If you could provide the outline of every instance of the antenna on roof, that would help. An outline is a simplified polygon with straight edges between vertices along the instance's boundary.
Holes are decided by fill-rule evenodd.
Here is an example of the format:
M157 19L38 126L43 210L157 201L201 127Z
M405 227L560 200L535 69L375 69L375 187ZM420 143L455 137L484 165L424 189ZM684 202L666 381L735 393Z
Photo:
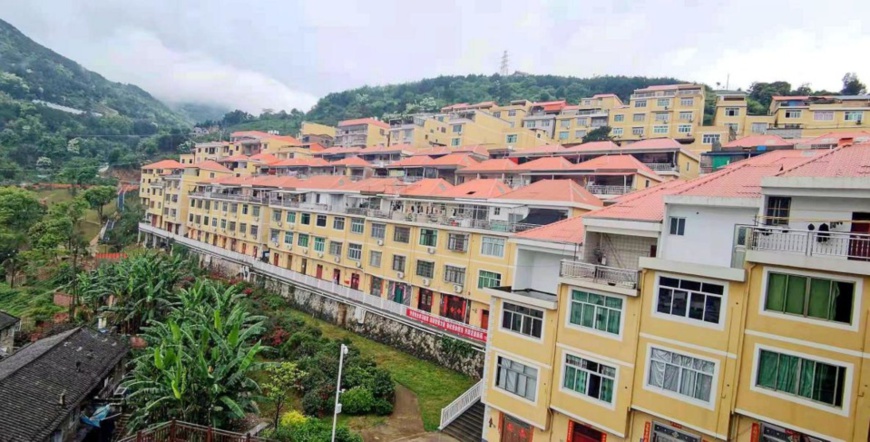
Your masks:
M506 49L503 53L501 60L500 71L500 75L505 76L509 75L509 61L508 52Z

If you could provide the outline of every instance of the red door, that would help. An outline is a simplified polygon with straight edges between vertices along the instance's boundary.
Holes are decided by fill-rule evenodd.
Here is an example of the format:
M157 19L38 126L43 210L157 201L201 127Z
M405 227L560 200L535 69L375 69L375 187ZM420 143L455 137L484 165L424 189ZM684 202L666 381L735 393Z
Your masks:
M569 442L606 442L606 434L585 425L569 421Z
M488 329L489 315L489 310L482 310L481 313L481 320L480 327L484 329Z
M279 266L279 255L278 253L274 253L273 258L273 265L278 266Z
M317 264L316 269L316 278L321 279L323 278L323 266L319 264Z
M503 418L501 432L501 442L532 442L532 430L531 426L514 419L509 416L503 415Z
M359 274L353 273L351 276L350 287L353 289L359 289L360 278Z
M418 302L418 309L427 312L431 312L433 299L433 292L430 290L421 288L419 291Z
M333 279L332 279L335 284L340 284L341 281L340 276L341 278L341 273L339 269L334 269L333 274Z
M857 212L852 214L851 233L855 235L850 236L849 248L849 259L856 260L870 260L870 213L861 213Z

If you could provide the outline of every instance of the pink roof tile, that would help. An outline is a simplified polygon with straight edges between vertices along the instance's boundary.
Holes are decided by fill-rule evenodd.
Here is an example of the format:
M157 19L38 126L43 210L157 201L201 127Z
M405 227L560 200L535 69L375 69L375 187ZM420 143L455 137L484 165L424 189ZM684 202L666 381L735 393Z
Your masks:
M518 165L510 159L503 158L501 159L492 159L481 162L459 170L460 173L483 173L506 172L514 171L518 169Z
M567 148L562 153L568 153L590 151L614 151L619 149L618 145L611 141L595 141L593 142L589 142Z
M326 147L318 143L308 143L307 145L308 149L312 152L319 152L323 151L327 148Z
M828 178L843 177L870 177L870 143L849 146L823 151L817 151L821 154L792 168L779 173L778 176L785 177L824 177Z
M765 146L792 146L795 144L794 140L787 140L775 135L752 135L732 141L723 145L723 147L730 148Z
M526 172L537 171L564 170L568 169L573 165L569 161L562 157L544 157L518 165L517 170Z
M171 159L167 159L148 164L141 167L143 169L176 169L183 168L186 166L179 162Z
M348 177L340 175L315 175L305 179L301 180L293 187L297 189L309 189L326 190L339 188L348 184L350 180Z
M678 189L687 183L682 180L672 180L647 189L641 190L622 196L617 204L585 214L585 218L622 219L633 221L661 221L664 214L664 196L674 193Z
M463 153L453 153L433 160L431 164L435 167L455 167L459 168L472 166L478 164L478 161L469 154Z
M474 179L453 187L441 195L445 197L460 198L493 198L504 194L512 190L505 184L501 181L496 179Z
M423 179L415 183L409 185L400 191L400 195L407 196L426 196L431 197L440 196L453 187L451 184L444 180L439 178L433 179Z
M642 172L648 175L657 176L654 171L631 155L603 155L572 166L571 170L598 171L604 172L613 171L635 171Z
M357 167L368 167L372 165L361 158L357 157L350 157L328 163L330 165L336 166Z
M369 178L363 180L350 182L341 187L342 190L353 191L357 191L363 193L394 193L396 187L402 183L397 178Z
M285 144L295 146L301 146L304 144L294 137L286 135L282 136L278 135L272 135L266 140L276 140Z
M231 172L231 170L223 166L216 162L211 160L201 162L183 166L185 168L197 168L203 170L213 171L220 172Z
M810 146L817 145L822 145L826 146L832 144L837 145L842 140L851 138L853 143L861 143L870 141L870 132L862 131L854 131L852 132L833 132L821 135L801 144Z
M267 165L271 168L284 167L317 167L328 166L331 164L325 160L321 158L291 158L289 159L281 160L274 163Z
M386 167L390 168L394 168L398 169L406 167L421 167L430 166L433 162L433 158L426 156L411 156L392 163Z
M388 129L390 128L389 124L372 118L361 118L359 119L354 119L341 121L338 123L338 127L342 127L358 125L372 125L383 128Z
M542 180L517 189L497 197L495 199L518 201L552 201L563 202L596 206L603 206L603 202L593 195L575 181L566 179L559 179L555 180Z
M577 216L539 227L516 234L515 238L574 244L583 244L585 237L585 228L583 224L583 216Z
M280 160L272 154L264 153L260 153L251 156L249 160L255 161L262 164L271 164Z
M681 148L684 146L672 138L655 138L651 139L642 140L628 144L623 145L622 148L643 149L668 149Z

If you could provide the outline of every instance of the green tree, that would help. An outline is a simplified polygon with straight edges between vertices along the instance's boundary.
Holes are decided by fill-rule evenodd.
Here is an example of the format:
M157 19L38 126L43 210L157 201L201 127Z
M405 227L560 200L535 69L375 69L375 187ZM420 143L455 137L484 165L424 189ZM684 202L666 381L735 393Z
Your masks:
M299 369L295 363L287 362L268 364L265 368L265 372L268 378L261 386L265 393L267 398L271 401L275 408L274 412L273 427L278 428L280 416L288 400L292 398L294 393L300 390L299 382L305 374Z
M611 126L601 126L590 131L583 137L582 141L583 143L597 141L609 141L613 139L610 135L611 131Z
M82 196L88 203L91 208L96 210L98 215L99 220L103 221L103 216L104 206L114 200L117 194L117 190L111 186L96 186L88 189L83 192Z
M792 94L792 88L790 83L785 81L777 81L773 82L756 82L752 83L749 89L749 97L761 104L765 109L769 107L773 96L783 96Z
M71 190L74 196L78 187L95 182L97 178L98 166L97 162L93 160L81 158L76 158L66 163L61 170L58 177L65 183L71 184Z
M842 80L843 86L841 93L845 95L864 95L867 91L865 84L862 83L854 72L850 72L845 74Z
M11 187L0 187L0 262L3 266L6 274L13 277L10 281L14 286L14 278L23 262L20 258L20 252L29 247L30 238L27 233L30 227L38 222L42 217L45 211L44 207L39 201L34 193L22 189Z

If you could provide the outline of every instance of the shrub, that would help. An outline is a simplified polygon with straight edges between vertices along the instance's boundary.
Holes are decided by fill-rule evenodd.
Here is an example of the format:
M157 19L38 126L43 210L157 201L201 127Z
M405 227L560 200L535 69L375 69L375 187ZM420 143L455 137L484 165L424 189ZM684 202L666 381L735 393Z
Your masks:
M326 385L321 385L305 393L302 400L303 413L312 416L319 416L323 415L325 411L333 409L335 391L334 386Z
M372 383L370 387L375 397L380 399L384 399L392 403L395 395L395 383L392 378L390 373L386 370L382 368L375 368L373 371Z
M392 402L382 398L377 398L374 402L371 411L377 415L384 416L392 414L394 409L394 405Z
M305 423L308 419L303 414L296 410L292 410L285 413L281 416L280 421L280 427L296 427L300 425Z
M323 420L313 419L309 419L303 424L293 428L283 429L275 434L274 437L283 442L318 442L329 441L331 437L331 422ZM336 430L335 442L363 442L362 437L350 430L345 425L339 425Z
M369 389L362 387L354 387L344 393L340 396L340 401L342 404L342 412L351 415L357 415L366 414L370 412L374 404L375 400L374 396Z

